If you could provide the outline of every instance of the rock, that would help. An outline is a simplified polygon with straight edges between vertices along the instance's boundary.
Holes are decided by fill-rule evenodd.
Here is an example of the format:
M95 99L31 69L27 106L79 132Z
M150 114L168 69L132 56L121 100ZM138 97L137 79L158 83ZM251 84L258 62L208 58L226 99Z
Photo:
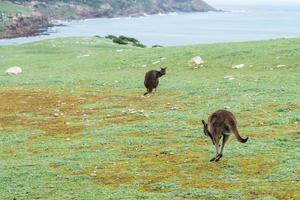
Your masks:
M97 175L98 174L94 173L89 174L94 177L97 176Z
M203 59L199 56L197 56L193 58L188 62L189 64L190 65L199 65L204 64L204 63Z
M230 76L225 76L224 79L226 79L231 80L229 81L236 79L234 77Z
M151 64L155 65L161 62L160 60L156 61Z
M8 68L5 72L6 74L11 75L18 75L22 73L22 68L21 68L17 66L13 66L15 67Z
M238 64L240 65L236 65L232 67L234 69L238 69L246 67L245 66L245 64Z
M277 65L277 68L285 67L287 65Z

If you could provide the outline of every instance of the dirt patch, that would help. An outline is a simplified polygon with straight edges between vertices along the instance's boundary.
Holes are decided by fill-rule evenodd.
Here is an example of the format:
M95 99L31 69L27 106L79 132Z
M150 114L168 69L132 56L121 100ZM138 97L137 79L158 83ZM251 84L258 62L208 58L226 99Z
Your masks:
M146 117L145 116L135 115L126 115L124 116L111 116L106 118L105 121L110 124L133 124L140 121L146 120Z
M130 165L126 162L119 162L117 163L112 163L101 165L102 166L96 169L92 170L91 169L90 175L95 183L111 187L116 188L124 184L132 184L134 181L134 177L129 174L130 170Z
M269 110L276 112L285 112L297 110L300 110L300 104L290 103L286 103L288 104L268 104L263 106L264 109Z
M299 187L297 183L293 183L290 181L271 181L273 182L269 182L265 183L263 182L258 185L260 186L248 186L248 190L250 191L247 196L249 197L246 199L262 199L265 197L269 197L271 196L276 198L277 199L298 199L300 198L300 194Z
M268 160L263 156L251 156L253 157L243 158L238 160L237 163L237 169L239 172L239 174L248 175L246 176L254 177L258 177L265 176L273 172L274 168L278 165L278 161L274 160ZM270 155L270 159L272 156L273 155ZM280 155L279 153L276 157Z
M172 151L162 151L160 152L156 151L152 151L140 158L139 164L140 172L141 176L139 177L142 181L138 189L143 192L145 191L150 192L167 192L170 191L166 189L162 189L152 188L153 184L161 183L166 182L176 177L181 184L188 187L188 183L185 181L187 176L193 179L206 170L206 166L201 167L203 163L199 158L207 157L207 153L203 153L201 154L193 152L188 152L178 151L175 149L173 154ZM163 149L171 149L169 148L160 148ZM197 176L193 175L197 174Z
M55 93L47 90L23 90L20 89L16 90L1 91L0 96L0 112L2 116L0 119L0 125L2 129L16 129L20 125L23 129L27 127L31 129L36 129L41 131L47 135L68 135L80 132L84 129L84 125L71 125L69 121L78 122L78 118L73 118L76 116L85 114L85 110L80 107L83 102L79 99L73 96L65 94L56 95Z

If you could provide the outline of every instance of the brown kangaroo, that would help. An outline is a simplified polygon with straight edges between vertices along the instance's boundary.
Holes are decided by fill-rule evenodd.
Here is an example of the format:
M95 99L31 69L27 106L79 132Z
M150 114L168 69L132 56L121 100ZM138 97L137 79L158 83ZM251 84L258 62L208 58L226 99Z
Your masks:
M157 90L156 89L159 83L159 78L164 75L166 74L166 69L168 68L159 68L161 69L160 71L154 70L148 71L145 75L145 77L144 84L147 90L146 94L145 92L144 95L144 96L150 93L152 93L153 89Z
M205 135L211 138L213 144L215 145L216 149L216 156L211 159L210 161L218 161L222 158L223 154L224 147L231 133L233 133L239 142L243 143L247 143L248 137L244 139L240 135L237 128L235 116L230 112L225 110L218 110L209 116L207 124L203 119L202 122L204 126L203 125L203 130ZM222 137L223 137L223 143L222 141L221 152L219 142Z

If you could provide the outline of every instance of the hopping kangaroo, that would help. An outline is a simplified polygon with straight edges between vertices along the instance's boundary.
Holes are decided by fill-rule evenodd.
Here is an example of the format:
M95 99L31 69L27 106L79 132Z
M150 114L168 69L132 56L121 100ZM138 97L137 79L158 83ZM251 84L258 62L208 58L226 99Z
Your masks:
M244 139L240 135L237 128L235 116L230 112L225 110L218 110L209 116L207 124L203 119L202 122L204 126L203 125L203 130L205 135L211 138L213 144L215 145L216 149L216 156L211 159L210 161L219 161L223 154L224 147L231 133L236 137L238 141L242 143L246 143L248 139L248 137ZM219 142L222 137L223 137L223 143L222 141L221 151Z
M145 75L145 77L144 84L147 90L147 92L143 94L146 95L150 93L152 93L153 89L157 90L156 89L159 83L159 78L164 75L166 74L166 69L168 68L159 68L161 69L160 71L154 70L148 71Z

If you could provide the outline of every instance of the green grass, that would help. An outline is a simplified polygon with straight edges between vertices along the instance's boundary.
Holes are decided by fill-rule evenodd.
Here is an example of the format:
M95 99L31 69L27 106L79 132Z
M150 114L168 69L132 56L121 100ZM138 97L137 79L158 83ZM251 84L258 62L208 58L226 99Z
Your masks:
M25 7L21 5L16 4L8 1L1 1L0 4L0 14L1 12L8 13L26 13L30 11L30 9Z
M25 72L19 76L0 76L0 199L194 199L300 199L299 185L300 167L299 161L300 141L300 39L285 39L254 42L146 49L114 45L107 39L95 38L70 38L50 40L23 45L0 47L0 72L11 66L21 66ZM246 144L241 144L232 137L225 149L225 154L219 163L210 163L209 159L214 156L215 150L210 141L202 132L201 121L214 111L226 107L236 114L241 135L250 139ZM159 87L157 92L146 98L141 97L145 90L143 84L144 73L151 69L157 69L161 66L168 66L167 75L161 78ZM199 54L205 61L204 66L197 69L188 66L187 61ZM236 64L246 64L243 69L232 69ZM225 76L233 76L235 80L227 80ZM151 64L159 60L160 64ZM278 69L277 65L286 65Z

